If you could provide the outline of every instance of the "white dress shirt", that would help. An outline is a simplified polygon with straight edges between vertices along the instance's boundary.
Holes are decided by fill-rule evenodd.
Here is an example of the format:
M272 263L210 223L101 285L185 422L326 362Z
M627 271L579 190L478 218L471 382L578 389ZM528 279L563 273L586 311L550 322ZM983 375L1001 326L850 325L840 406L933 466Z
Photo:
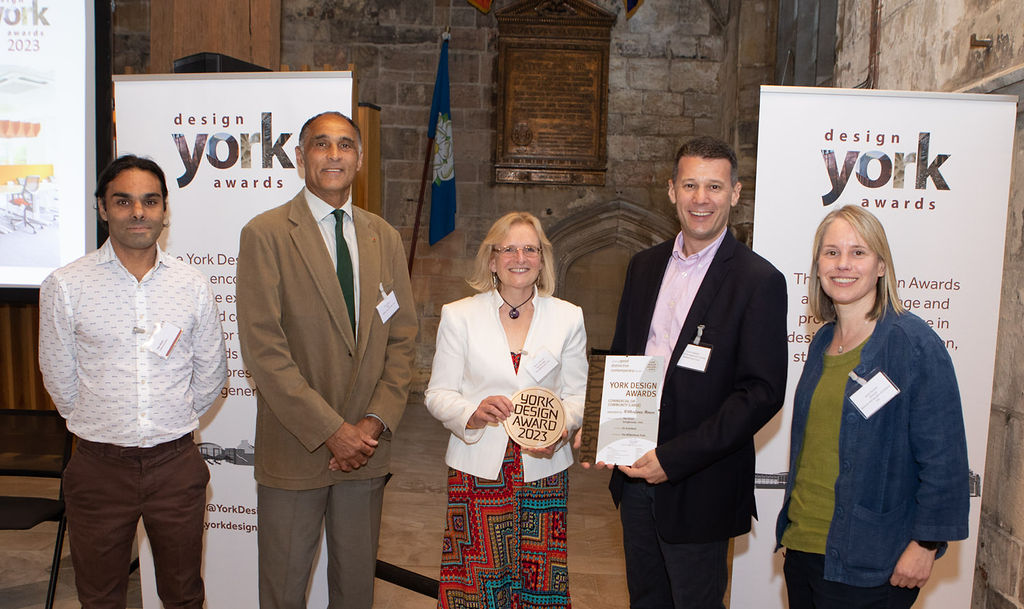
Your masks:
M311 192L308 188L304 188L304 194L308 205L313 216L317 223L332 261L337 269L336 226L336 219L333 214L334 208ZM342 207L344 214L344 222L342 228L352 263L355 313L356 322L358 324L360 295L359 278L359 257L355 226L353 217L352 200L351 195Z
M522 452L524 482L531 482L566 470L573 462L571 444L574 431L582 425L588 368L584 322L581 307L550 296L534 296L534 313L523 348L518 374L513 367L507 337L498 315L503 301L495 289L445 305L442 309L431 376L423 401L430 413L452 432L446 455L446 465L487 480L497 479L509 438L502 424L490 424L483 428L467 429L466 425L482 399L492 395L510 396L522 389L538 386L548 389L559 397L565 410L569 440L560 443L551 458L541 458ZM530 363L548 356L557 363L537 378Z
M198 427L198 417L212 405L226 382L227 370L224 341L213 291L203 273L157 248L157 263L139 281L121 264L109 240L101 248L53 272L41 285L39 360L45 386L72 433L87 440L129 447L150 447L180 438ZM146 348L158 324L177 327L182 332L165 359Z

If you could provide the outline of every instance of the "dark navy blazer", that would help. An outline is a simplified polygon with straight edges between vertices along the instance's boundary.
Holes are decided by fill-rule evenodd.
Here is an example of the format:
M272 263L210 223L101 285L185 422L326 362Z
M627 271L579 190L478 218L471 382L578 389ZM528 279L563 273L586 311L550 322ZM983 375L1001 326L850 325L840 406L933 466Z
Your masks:
M727 539L748 532L756 512L754 501L754 434L780 410L785 396L788 354L786 324L787 300L785 278L776 268L735 239L728 230L694 298L667 367L662 396L657 456L669 479L655 488L655 510L658 532L664 540L676 543L703 543ZM635 255L628 268L610 353L622 355L643 355L661 283L674 246L672 239ZM686 344L692 342L700 324L705 325L700 343L713 348L705 373L676 366ZM618 503L626 476L616 469L609 484L614 499Z

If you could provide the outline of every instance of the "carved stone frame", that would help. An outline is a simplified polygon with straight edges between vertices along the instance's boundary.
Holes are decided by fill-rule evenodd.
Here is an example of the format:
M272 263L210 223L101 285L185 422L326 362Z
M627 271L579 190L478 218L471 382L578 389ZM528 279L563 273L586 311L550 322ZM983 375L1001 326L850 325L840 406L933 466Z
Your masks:
M586 0L523 0L498 13L498 105L494 178L496 183L541 184L603 185L607 163L607 103L610 33L616 17ZM556 104L556 110L549 109L546 104Z

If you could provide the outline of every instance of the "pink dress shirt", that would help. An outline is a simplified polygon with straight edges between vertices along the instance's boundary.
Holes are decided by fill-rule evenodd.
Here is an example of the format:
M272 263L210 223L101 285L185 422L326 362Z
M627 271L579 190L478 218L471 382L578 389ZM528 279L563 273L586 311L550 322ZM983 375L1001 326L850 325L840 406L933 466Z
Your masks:
M662 356L666 361L666 371L674 362L669 361L690 307L712 261L724 238L725 230L722 234L712 243L696 254L686 257L683 252L683 236L682 231L677 235L671 257L666 268L652 319L645 351L646 356Z

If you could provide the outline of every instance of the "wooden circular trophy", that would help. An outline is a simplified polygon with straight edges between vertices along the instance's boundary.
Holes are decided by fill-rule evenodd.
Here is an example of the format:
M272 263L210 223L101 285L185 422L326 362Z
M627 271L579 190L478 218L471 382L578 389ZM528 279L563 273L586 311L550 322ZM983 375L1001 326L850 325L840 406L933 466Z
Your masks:
M558 397L549 390L539 387L533 387L519 391L510 398L513 404L512 414L502 422L511 439L525 448L546 448L559 440L565 428L565 411Z

